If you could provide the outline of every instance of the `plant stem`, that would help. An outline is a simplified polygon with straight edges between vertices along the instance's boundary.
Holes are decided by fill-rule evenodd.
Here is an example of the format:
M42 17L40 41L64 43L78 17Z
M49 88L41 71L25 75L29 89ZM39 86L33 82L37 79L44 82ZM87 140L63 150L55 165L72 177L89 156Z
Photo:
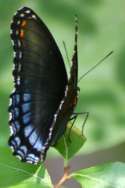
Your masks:
M71 167L68 166L64 167L64 173L62 177L61 178L54 187L55 188L61 188L61 187L67 180L71 178L70 174L69 170L70 172L70 168Z

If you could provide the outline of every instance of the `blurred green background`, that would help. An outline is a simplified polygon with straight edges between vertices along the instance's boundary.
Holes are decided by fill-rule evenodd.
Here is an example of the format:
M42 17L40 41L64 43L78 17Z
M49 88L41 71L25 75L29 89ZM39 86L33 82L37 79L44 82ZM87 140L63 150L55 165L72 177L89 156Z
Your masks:
M87 142L80 152L85 153L117 144L125 140L125 61L125 1L123 0L116 1L112 0L63 0L62 1L56 0L46 1L48 0L37 0L35 1L31 0L27 1L21 0L1 0L0 3L0 147L7 146L7 142L9 134L8 121L8 112L7 112L9 100L9 96L13 87L12 76L12 72L13 52L10 37L10 26L11 18L18 8L25 5L33 9L43 20L49 28L55 38L64 58L68 72L69 74L69 69L62 41L65 41L67 46L69 57L72 57L74 41L74 15L77 14L79 18L79 42L78 46L79 52L79 77L83 74L108 53L113 49L114 54L110 57L102 64L85 77L79 84L81 90L78 105L76 111L81 112L85 111L91 113L85 126L85 134L87 138ZM83 119L81 116L76 126L81 126Z

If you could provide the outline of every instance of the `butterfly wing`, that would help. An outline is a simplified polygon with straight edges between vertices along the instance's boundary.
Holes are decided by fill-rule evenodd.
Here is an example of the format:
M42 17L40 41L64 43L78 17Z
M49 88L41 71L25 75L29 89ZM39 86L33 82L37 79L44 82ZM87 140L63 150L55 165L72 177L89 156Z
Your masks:
M30 8L24 7L17 11L17 12L13 19L11 26L11 36L13 44L14 54L14 68L13 73L15 86L15 90L10 97L11 101L9 109L10 115L10 122L11 136L9 140L9 145L13 150L13 154L19 157L23 161L31 163L38 163L41 159L41 157L45 158L46 150L48 149L50 140L52 135L54 114L55 114L64 95L65 88L67 84L67 76L65 68L61 54L51 34L45 25L40 19Z
M77 47L78 29L78 22L76 17L75 34L75 38L74 51L72 59L72 64L70 72L70 77L68 81L68 83L66 87L64 98L61 100L60 105L56 114L56 121L54 122L54 126L52 138L51 144L54 145L58 140L64 133L66 129L67 124L70 119L77 104L78 97L78 93L79 89L77 85L78 85L78 52Z

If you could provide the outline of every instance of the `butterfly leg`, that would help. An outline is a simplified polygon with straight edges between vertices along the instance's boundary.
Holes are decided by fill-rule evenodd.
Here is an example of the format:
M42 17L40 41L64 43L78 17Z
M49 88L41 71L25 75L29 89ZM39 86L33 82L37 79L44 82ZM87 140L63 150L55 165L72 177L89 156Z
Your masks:
M68 139L70 143L71 141L71 137L70 139L71 131L72 129L76 120L78 116L77 114L73 114L69 121L72 121L72 123L68 133Z
M89 112L82 112L78 113L73 113L72 117L70 119L71 122L73 120L71 127L70 127L68 135L69 141L71 141L70 135L71 133L71 131L78 116L80 115L84 115L85 116L82 126L82 134L83 136L84 127L89 115Z
M81 113L78 113L78 115L85 115L85 116L82 126L82 137L84 134L83 135L84 129L84 127L88 118L89 114L89 112L85 112Z

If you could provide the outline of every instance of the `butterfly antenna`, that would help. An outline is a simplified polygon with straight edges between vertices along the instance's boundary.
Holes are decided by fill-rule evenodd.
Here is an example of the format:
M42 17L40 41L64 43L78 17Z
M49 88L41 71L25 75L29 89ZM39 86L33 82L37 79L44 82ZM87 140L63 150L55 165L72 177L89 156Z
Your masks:
M98 66L110 56L115 52L113 51L110 52L103 58L97 63L93 66L84 74L79 78L78 82L80 82L84 77Z
M69 67L70 69L71 66L68 54L68 52L65 41L63 41L63 44L66 56Z

